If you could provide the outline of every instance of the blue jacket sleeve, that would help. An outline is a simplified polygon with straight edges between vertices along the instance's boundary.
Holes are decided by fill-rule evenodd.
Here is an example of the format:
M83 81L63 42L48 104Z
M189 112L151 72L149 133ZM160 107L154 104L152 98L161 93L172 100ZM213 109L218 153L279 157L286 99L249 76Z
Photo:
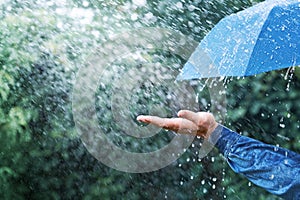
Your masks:
M209 138L209 140L216 140L213 142L226 159L230 167L236 172L242 174L252 182L268 191L285 199L300 199L300 155L284 148L266 144L248 137L242 136L231 130L223 126L219 125Z

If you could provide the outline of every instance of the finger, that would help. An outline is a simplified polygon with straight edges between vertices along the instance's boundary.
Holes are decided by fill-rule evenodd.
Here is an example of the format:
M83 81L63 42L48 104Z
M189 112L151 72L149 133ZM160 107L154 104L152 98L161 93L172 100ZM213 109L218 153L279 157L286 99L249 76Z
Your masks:
M164 122L164 118L162 118L155 116L145 115L141 115L137 117L137 120L145 123L150 123L160 127L162 127Z
M200 119L199 118L199 113L194 112L187 110L180 110L177 115L178 115L178 117L187 119L195 123L196 124L198 124Z
M171 119L167 118L163 118L155 116L145 115L147 116L138 116L137 119L139 121L147 123L152 124L159 127L171 130L178 130L181 122L178 121L180 120Z
M196 134L197 132L198 127L192 122L186 119L180 118L162 118L155 116L138 116L137 119L138 120L143 122L152 124L162 128L166 129L180 133L187 134Z
M198 126L189 120L182 118L170 118L172 119L165 118L164 121L163 128L174 131L178 133L185 134L196 134L198 130Z
M207 112L197 112L197 113L187 110L182 110L178 112L178 116L185 119L192 121L196 126L197 124L198 130L197 135L203 135L205 138L209 136L211 133L217 126L218 125L215 120L212 114Z
M136 119L141 122L148 123L150 123L151 119L151 116L139 115Z

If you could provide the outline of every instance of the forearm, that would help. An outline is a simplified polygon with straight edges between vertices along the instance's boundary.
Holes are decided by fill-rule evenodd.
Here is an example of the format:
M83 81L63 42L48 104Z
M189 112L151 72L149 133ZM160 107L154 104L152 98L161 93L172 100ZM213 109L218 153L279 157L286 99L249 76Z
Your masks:
M266 144L248 137L242 136L223 126L219 125L209 138L224 156L230 166L235 172L240 173L247 177L250 181L272 193L289 199L300 198L300 155L286 149Z

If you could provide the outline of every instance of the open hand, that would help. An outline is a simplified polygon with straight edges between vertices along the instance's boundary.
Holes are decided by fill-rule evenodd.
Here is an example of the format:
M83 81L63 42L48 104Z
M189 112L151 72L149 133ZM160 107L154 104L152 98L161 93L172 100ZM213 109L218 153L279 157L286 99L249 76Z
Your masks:
M163 118L155 116L143 115L137 116L137 120L142 122L152 124L162 128L174 131L179 133L186 134L192 134L203 137L203 138L207 139L214 130L218 125L218 124L215 120L214 116L210 113L206 112L194 112L187 110L182 110L178 112L178 118Z

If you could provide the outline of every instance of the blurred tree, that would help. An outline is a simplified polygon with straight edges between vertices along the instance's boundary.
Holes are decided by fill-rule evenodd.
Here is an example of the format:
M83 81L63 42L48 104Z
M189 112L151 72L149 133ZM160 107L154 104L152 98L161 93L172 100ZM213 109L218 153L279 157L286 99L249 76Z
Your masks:
M76 20L56 13L52 13L50 9L41 9L32 2L33 6L29 8L30 2L14 1L2 8L3 14L1 22L0 40L0 92L1 96L0 101L1 108L0 113L0 161L0 199L33 199L82 198L90 191L94 182L101 185L107 185L110 179L115 180L114 175L110 173L110 169L106 168L95 176L90 175L99 170L99 163L89 155L80 141L76 136L71 114L70 93L75 69L82 63L83 57L90 52L82 51L86 46L90 46L93 41L90 33L86 34L84 30L80 30L80 26ZM110 193L103 193L103 197L107 199L111 195L123 190L122 183L108 186ZM67 27L72 25L72 30L66 31ZM66 23L66 27L61 26Z

